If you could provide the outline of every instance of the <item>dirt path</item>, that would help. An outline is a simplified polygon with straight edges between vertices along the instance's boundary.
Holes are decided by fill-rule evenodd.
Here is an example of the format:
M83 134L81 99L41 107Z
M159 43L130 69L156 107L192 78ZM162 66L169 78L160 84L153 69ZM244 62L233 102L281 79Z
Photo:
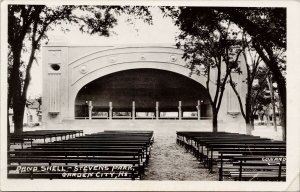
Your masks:
M203 168L201 164L191 154L186 152L183 148L175 143L175 137L172 138L168 137L164 137L156 137L155 143L153 144L153 148L151 152L151 156L144 178L146 180L190 180L213 181L218 179L216 174L209 174L207 170Z

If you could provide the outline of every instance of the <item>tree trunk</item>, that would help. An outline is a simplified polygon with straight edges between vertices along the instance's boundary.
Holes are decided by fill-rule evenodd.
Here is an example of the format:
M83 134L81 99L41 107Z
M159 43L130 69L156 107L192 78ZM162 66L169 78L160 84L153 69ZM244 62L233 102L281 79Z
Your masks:
M253 125L253 123L252 125L249 117L247 120L246 118L246 134L248 135L252 135L252 130L254 130Z
M252 130L253 132L254 128L254 117L252 115L250 118L250 122Z
M218 132L218 115L217 110L213 108L212 113L213 111L212 125L213 123L213 132Z
M286 82L284 77L281 72L279 68L279 64L278 63L275 59L271 57L269 60L268 56L267 58L263 51L260 47L254 44L254 46L257 52L258 52L262 59L266 64L272 72L275 80L277 82L279 95L282 106L281 123L283 135L283 139L287 138L286 137ZM273 52L270 49L265 51Z
M265 118L266 116L265 122L268 128L270 125L270 121L269 110L269 106L268 106L265 112Z
M275 103L273 99L272 106L272 111L273 117L272 118L274 126L274 131L277 132L277 123L276 118Z
M278 85L278 90L280 98L281 103L282 105L281 124L282 128L282 132L284 132L283 139L287 136L285 136L286 132L286 83L284 78L278 67L278 65L274 65L277 63L271 62L270 63L266 63L268 66L272 71L275 79Z
M23 98L22 95L21 90L22 88L20 76L20 67L21 61L20 63L21 53L21 48L17 49L12 49L13 51L13 65L9 81L9 85L11 88L11 93L10 91L13 110L14 119L13 117L14 125L14 131L15 133L19 133L23 132L23 121L24 111L26 100L26 98Z
M9 111L11 104L11 93L10 95L11 89L9 88L11 88L8 84L8 88L7 103L7 135L11 134L10 133L10 122L11 124L9 117ZM10 146L10 137L7 137L7 149L9 152ZM8 83L9 81L10 77L9 79L8 77Z
M7 135L11 134L10 133L10 129L9 114L9 109L8 107L7 114ZM10 137L7 137L7 149L9 152L10 146Z
M281 116L282 121L281 119L282 133L282 137L283 141L286 141L286 115L285 110L282 110L281 114L282 118Z
M18 102L14 102L13 110L14 112L14 132L18 134L22 133L23 131L23 120L24 116L25 102L27 101L22 101Z
M265 115L264 112L260 114L260 125L265 125L265 117L264 119Z
M7 134L10 134L10 127L9 114L9 110L7 110Z
M8 97L7 101L8 99L7 103L8 101L7 106L7 134L10 134L10 125L9 116L10 102L10 96L8 93Z
M277 129L276 116L275 105L274 94L273 85L272 78L268 77L267 76L267 81L269 86L271 99L272 109L272 118L274 126L275 133L276 131L277 133Z
M279 102L278 109L278 120L277 125L281 126L282 122L281 124L282 119L281 121L282 115L281 114L282 110L282 106L280 100L279 100L278 104Z
M252 130L254 130L254 127L252 123L251 125L251 112L252 114L251 107L251 97L250 99L251 93L251 86L253 86L248 84L246 99L245 106L245 117L246 129L246 133L247 135L251 135L252 134Z
M279 103L280 119L280 124L282 128L282 137L283 141L286 141L286 109L285 111L284 107L280 101ZM280 95L279 96L280 98Z

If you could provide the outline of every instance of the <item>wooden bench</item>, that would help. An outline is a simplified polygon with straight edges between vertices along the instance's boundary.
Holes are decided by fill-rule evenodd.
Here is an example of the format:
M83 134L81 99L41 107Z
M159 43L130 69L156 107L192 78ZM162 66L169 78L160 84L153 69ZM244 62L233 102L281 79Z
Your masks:
M149 158L150 150L149 146L153 135L148 133L145 135L137 133L112 133L114 134L101 132L96 134L84 136L80 139L76 138L62 141L56 141L52 143L34 145L30 148L20 150L8 151L8 162L9 178L48 178L52 179L57 178L66 178L68 175L73 178L72 174L76 175L80 178L84 177L89 178L114 179L137 179L137 178L141 179L146 163ZM112 168L115 166L122 167L118 170L114 171L89 172L75 173L69 172L59 173L51 171L49 172L34 171L14 173L13 170L21 165L32 167L38 167L35 169L41 169L41 167L46 165L36 165L38 164L47 164L47 166L67 166L70 168L74 168L73 164L83 165L81 164L87 164L90 166L101 166L105 165L106 168ZM132 167L126 171L126 166ZM125 171L123 169L125 164Z
M221 145L226 143L230 144L230 143L234 144L246 142L255 142L253 143L264 141L271 141L268 139L262 139L258 137L248 137L240 136L242 137L235 136L237 137L233 137L227 138L229 137L223 138L202 138L196 137L195 140L195 144L189 146L189 150L191 150L196 156L200 156L200 160L202 160L202 157L206 155L205 154L204 152L207 147L209 147L209 145L214 143L217 144L219 143Z
M106 149L111 150L111 149L116 150L116 149L120 150L125 149L136 149L141 150L142 156L147 165L150 157L150 153L151 149L148 143L144 142L136 142L138 143L130 142L126 142L118 143L120 142L114 143L110 142L106 142L94 143L96 142L90 143L86 143L85 141L84 146L81 142L77 143L69 143L63 142L65 143L55 143L39 145L35 145L31 147L31 149L35 149L54 150L70 150L75 149L84 150L88 149L89 150Z
M272 155L277 156L286 154L286 143L281 141L273 141L273 140L256 136L233 133L229 133L195 132L177 132L176 142L190 152L206 166L207 164L207 167L212 174L214 162L220 162L219 171L219 180L223 180L223 161L232 162L234 158L238 158L260 156ZM264 166L264 169L256 164L250 164L250 162L246 162L243 166L244 166L243 170L248 170L246 168L253 166L253 168L261 168L258 170L264 170L257 173L257 174L262 176L256 178L274 178L274 170L278 170L278 166L277 168ZM236 174L237 168L232 165L230 165L225 168L231 170L230 175L232 175L232 178L236 178ZM251 175L249 172L244 171L242 175L245 175L244 179ZM252 174L254 174L255 174L254 170ZM245 163L245 160L242 161Z
M46 139L49 138L51 143L53 136L57 141L57 137L61 137L62 140L64 135L66 140L68 135L70 140L70 138L72 138L76 137L77 134L82 135L83 135L83 130L37 130L33 131L29 131L23 132L19 134L13 133L8 135L9 144L9 148L11 144L19 143L23 144L25 142L29 141L31 144L32 147L32 142L37 139L43 139L44 141L44 143L46 143Z
M229 140L236 139L240 138L240 140L243 140L243 138L250 138L250 136L248 135L239 134L235 133L221 133L217 134L217 133L206 132L203 134L198 133L194 135L196 136L189 135L192 133L190 133L183 138L184 139L178 142L188 150L192 150L203 140L208 140L206 141L215 140ZM259 137L257 136L252 136L251 139L259 139Z
M255 146L260 147L260 146L265 147L264 145L281 145L285 146L285 144L281 142L273 141L272 141L269 139L259 139L247 138L244 138L240 139L231 139L229 140L225 139L221 140L217 139L210 140L212 139L198 141L197 144L197 148L195 148L195 152L198 159L199 157L201 162L204 156L205 158L206 154L205 153L207 149L205 148L212 148L217 147L217 146L226 148L227 147L235 147L233 146L244 148L251 145Z
M148 156L147 151L143 146L132 146L130 147L123 146L119 147L95 147L91 148L83 147L61 147L45 148L36 148L30 149L16 150L13 152L10 153L12 154L16 154L15 152L22 152L22 155L24 155L24 153L29 152L37 153L40 151L45 151L49 152L49 154L53 152L59 152L64 151L62 152L69 151L87 151L91 152L98 151L130 151L139 152L137 153L141 154L141 162L143 163L147 163Z
M287 151L281 150L270 150L264 151L260 150L258 151L254 149L250 152L245 152L243 151L242 153L230 151L220 151L219 160L220 158L218 169L219 167L219 181L223 180L224 170L227 171L225 170L231 169L230 170L234 169L236 172L235 168L239 167L240 168L235 161L239 160L243 161L241 162L243 163L247 161L247 164L242 164L246 167L244 168L249 168L249 166L253 166L253 169L260 167L262 170L262 165L267 165L266 162L259 161L257 162L252 162L246 160L258 160L267 157L276 157L276 158L280 157L285 156L286 152ZM273 170L271 167L267 167L265 166L266 170ZM226 166L224 166L224 162L228 162Z
M140 179L143 172L144 166L142 159L141 152L136 149L122 149L122 151L119 149L98 149L94 151L92 150L85 150L87 151L77 149L72 151L60 150L54 150L56 151L48 150L28 150L28 149L12 151L8 152L8 161L10 164L15 163L21 164L24 163L48 163L50 167L54 163L62 164L79 163L95 163L103 165L104 164L112 166L113 164L120 165L129 165L133 167L139 167L135 170L139 172L133 175L138 175ZM35 178L36 177L35 173L31 173L31 177ZM46 175L51 176L49 173L45 173ZM131 179L136 179L135 177Z
M272 153L271 151L285 152L286 150L286 144L278 144L269 142L269 143L260 144L258 140L257 143L250 143L244 144L240 143L232 144L210 144L206 145L206 160L210 162L209 164L209 168L212 172L213 168L213 162L214 160L218 160L218 154L222 151L224 155L225 150L226 151L231 151L233 150L243 152L247 152L252 153L250 152L257 153L261 153L261 151L270 151L270 153ZM216 153L216 157L214 156L214 152Z
M7 158L10 164L16 163L19 165L9 165L8 168L9 173L7 178L32 178L30 179L38 178L61 179L68 178L66 174L79 173L93 173L88 177L95 178L99 178L103 179L108 178L112 179L116 177L124 179L127 178L134 180L137 179L142 179L142 175L144 167L139 164L139 159L136 157L121 157L115 158L108 156L106 158L102 157L101 158L89 157L50 157L46 158L45 156L30 156L30 158L25 157L13 157ZM36 169L26 170L30 166ZM85 170L79 168L86 167L88 168ZM20 166L23 162L27 165ZM71 165L71 164L76 164L79 166ZM44 166L39 164L44 163ZM101 169L96 167L102 167ZM76 167L77 171L74 171ZM72 176L69 178L75 178ZM22 171L23 167L25 170ZM80 177L74 177L77 178L82 178Z
M205 135L199 136L199 135L188 139L188 142L185 142L184 145L187 151L192 151L193 154L199 158L200 156L200 161L202 161L202 157L206 154L203 154L203 150L206 146L208 142L218 142L237 141L249 141L262 140L261 138L257 136L241 135L233 133L234 134L220 133L222 134L210 133L211 134L207 133Z
M9 140L9 147L8 145L9 149L11 145L20 144L22 149L24 148L24 144L26 143L30 143L30 146L32 146L32 142L34 141L33 139L21 138L10 137Z
M272 157L264 156L246 156L242 157L234 157L233 160L232 167L238 168L229 170L229 175L235 180L268 180L285 181L286 177L286 157L284 156L270 156ZM269 160L265 161L264 159L271 159L269 158L273 159L271 161Z

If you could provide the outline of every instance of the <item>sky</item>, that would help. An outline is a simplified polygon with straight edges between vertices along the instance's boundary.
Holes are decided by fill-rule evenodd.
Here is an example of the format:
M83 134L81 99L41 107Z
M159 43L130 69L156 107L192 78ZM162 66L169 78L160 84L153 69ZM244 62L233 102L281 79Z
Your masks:
M147 44L162 43L175 44L175 37L179 32L178 28L175 26L170 18L163 17L163 15L157 7L155 7L150 9L153 17L153 25L149 25L140 20L139 20L133 24L125 23L126 17L119 17L118 24L113 30L116 34L113 34L109 37L105 37L96 35L92 35L84 34L79 31L77 27L73 26L69 26L70 32L65 33L61 31L58 26L54 31L50 31L47 33L49 38L49 43L55 41L66 41L72 44L94 44L98 45L105 44ZM37 62L33 66L31 71L32 77L28 92L28 98L34 98L42 95L42 61L41 55L39 52L37 55Z

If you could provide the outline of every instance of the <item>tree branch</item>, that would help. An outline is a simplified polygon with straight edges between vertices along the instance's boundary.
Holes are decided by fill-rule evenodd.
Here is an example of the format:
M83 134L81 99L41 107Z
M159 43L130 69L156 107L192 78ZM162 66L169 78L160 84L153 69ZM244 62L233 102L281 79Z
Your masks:
M209 84L210 80L210 65L207 70L207 75L206 84L206 88L208 92L210 102L213 103L212 96L211 98L210 92L210 88Z
M259 41L261 42L265 41L269 41L273 42L280 47L285 48L286 46L287 45L283 42L282 42L276 38L270 33L267 33L267 30L261 28L257 25L248 19L247 18L244 14L238 12L236 9L232 8L229 9L228 7L219 7L215 9L218 10L229 15L231 20L235 23L243 27L250 35L255 37L259 37Z
M243 106L240 96L236 89L232 79L231 72L229 76L229 81L232 88L237 97L239 102L240 108L242 115L244 118L245 120L246 118L246 117Z
M217 108L217 110L218 112L222 101L223 93L224 95L225 85L226 84L229 74L231 73L231 69L227 69L226 72L226 74L222 83L221 88L220 95L218 101Z
M217 82L215 94L213 103L216 104L217 104L219 96L221 80L221 60L220 56L218 60L217 66L216 66L218 71L217 72Z
M37 43L35 39L36 39L36 34L38 26L37 19L33 24L33 30L31 38L31 51L29 59L26 70L26 73L24 83L22 94L22 96L25 100L27 96L28 87L31 79L30 71L35 57L35 52L37 48Z

